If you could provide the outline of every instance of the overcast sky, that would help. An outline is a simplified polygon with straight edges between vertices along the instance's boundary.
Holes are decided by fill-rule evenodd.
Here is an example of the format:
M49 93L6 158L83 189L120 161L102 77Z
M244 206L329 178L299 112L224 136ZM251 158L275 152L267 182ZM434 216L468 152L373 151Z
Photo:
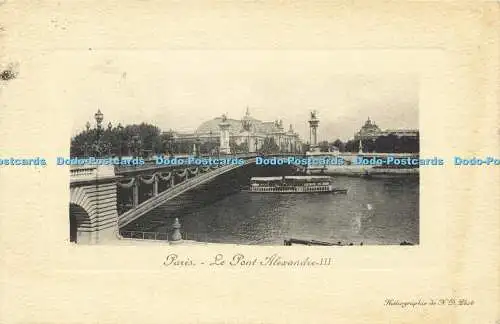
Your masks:
M329 51L204 51L102 51L88 50L88 52L64 56L67 60L61 82L64 89L66 104L73 108L73 135L84 129L86 121L94 124L93 115L99 107L104 115L105 122L128 124L144 122L152 123L164 130L172 129L183 132L192 132L204 121L227 113L229 118L240 119L248 106L253 117L265 121L282 119L285 126L292 124L304 140L308 140L308 119L310 110L317 110L320 121L318 140L350 139L369 116L382 128L418 128L418 109L419 79L417 74L399 73L382 74L338 73L336 67L339 63Z

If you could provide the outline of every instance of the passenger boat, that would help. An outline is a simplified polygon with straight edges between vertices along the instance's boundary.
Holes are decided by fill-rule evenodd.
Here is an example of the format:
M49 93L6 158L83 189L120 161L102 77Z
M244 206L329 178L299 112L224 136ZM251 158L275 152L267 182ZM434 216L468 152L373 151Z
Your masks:
M343 189L335 188L333 184L333 178L329 176L285 176L281 177L252 177L250 180L249 192L260 193L346 193L348 189Z

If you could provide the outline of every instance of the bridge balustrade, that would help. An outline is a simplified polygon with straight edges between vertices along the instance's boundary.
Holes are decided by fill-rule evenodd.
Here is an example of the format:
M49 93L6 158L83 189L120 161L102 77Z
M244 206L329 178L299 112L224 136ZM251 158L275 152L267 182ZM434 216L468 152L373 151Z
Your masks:
M132 231L120 231L120 236L121 234L122 238L129 239L138 239L153 240L157 240L168 241L169 239L169 234L164 232L154 232Z
M134 231L120 231L120 234L123 239L142 240L168 241L172 240L168 232L156 232ZM208 237L207 233L199 234L184 232L182 232L181 235L182 240L190 241L203 242L208 242Z
M79 177L89 177L96 176L97 166L74 166L76 167L71 167L70 171L70 175L72 178Z
M267 154L261 153L238 153L236 154L230 154L208 155L197 155L195 156L191 155L163 156L164 157L173 158L175 157L180 159L185 158L193 157L196 159L206 159L210 158L215 159L230 159L234 158L249 159L254 158L259 156L266 157L275 157L298 156L302 156L305 154L295 153L272 153ZM187 167L190 165L178 165L156 164L156 159L152 158L144 160L144 164L140 165L116 165L116 173L121 173L129 171L140 171L151 170L161 168L170 168Z
M114 166L110 165L70 165L70 182L81 181L93 180L100 179L111 178L115 177Z

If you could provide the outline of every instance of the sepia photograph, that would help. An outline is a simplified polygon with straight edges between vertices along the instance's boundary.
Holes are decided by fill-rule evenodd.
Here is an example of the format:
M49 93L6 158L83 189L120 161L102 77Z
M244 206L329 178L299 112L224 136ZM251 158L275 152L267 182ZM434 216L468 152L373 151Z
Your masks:
M143 57L139 68L132 56L95 52L90 49L86 59L90 68L82 70L81 81L73 83L75 89L87 87L89 99L82 103L73 103L78 107L70 146L71 158L59 158L61 164L69 164L71 171L70 183L69 236L71 243L93 243L112 240L122 243L138 243L154 240L188 244L217 243L252 245L419 245L419 166L427 161L419 161L419 76L415 74L339 74L327 65L333 53L308 51L193 51L170 53L151 53L149 61ZM163 55L170 60L163 70L155 67ZM178 66L194 66L186 75ZM99 88L90 82L100 78Z

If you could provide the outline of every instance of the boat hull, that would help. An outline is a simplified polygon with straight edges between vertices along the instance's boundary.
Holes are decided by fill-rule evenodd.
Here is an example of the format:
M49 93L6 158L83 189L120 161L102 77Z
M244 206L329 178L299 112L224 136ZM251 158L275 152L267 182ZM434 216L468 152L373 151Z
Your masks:
M346 194L348 190L346 189L337 188L333 188L329 190L322 190L318 191L310 190L312 191L296 190L260 190L242 189L242 191L257 194L268 194L272 193L289 194L303 194L320 193L341 194Z
M287 193L291 194L304 193L346 193L347 189L337 188L333 186L333 178L328 176L284 176L282 177L252 177L250 180L250 186L247 188L250 193Z

